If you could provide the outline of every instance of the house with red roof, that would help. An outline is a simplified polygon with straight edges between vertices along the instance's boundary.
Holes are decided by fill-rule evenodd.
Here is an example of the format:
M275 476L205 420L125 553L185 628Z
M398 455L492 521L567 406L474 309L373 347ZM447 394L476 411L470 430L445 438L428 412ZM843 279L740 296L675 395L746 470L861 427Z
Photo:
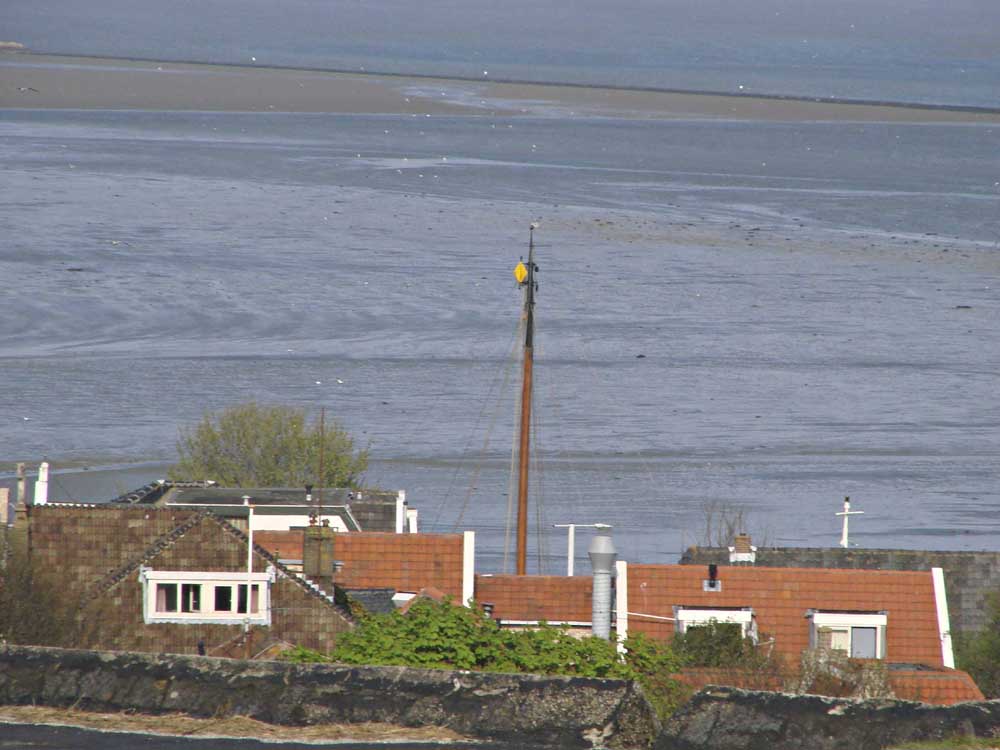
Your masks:
M637 632L661 641L711 622L731 625L762 649L774 654L791 674L797 672L805 651L824 649L858 660L873 660L885 664L889 686L897 697L944 704L984 698L967 673L955 670L943 576L940 570L918 571L853 570L634 564L617 562L615 634L620 641ZM502 625L525 626L542 620L578 628L590 626L592 581L586 577L482 575L476 577L476 598ZM714 682L780 690L782 684L757 684L761 676L741 675L725 670L691 669L681 677L696 688Z

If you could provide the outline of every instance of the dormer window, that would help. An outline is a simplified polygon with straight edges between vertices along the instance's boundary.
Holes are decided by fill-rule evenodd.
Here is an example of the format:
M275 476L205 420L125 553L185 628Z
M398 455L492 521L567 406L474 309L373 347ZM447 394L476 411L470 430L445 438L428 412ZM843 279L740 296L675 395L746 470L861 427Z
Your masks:
M745 638L749 637L755 641L757 637L757 629L752 608L726 609L709 609L682 607L675 607L674 612L676 624L675 628L676 632L682 634L693 628L703 627L713 622L717 625L728 625L739 628L741 637Z
M887 612L832 612L810 611L805 615L810 621L810 647L845 652L850 658L871 659L885 659L885 634L887 623Z
M273 567L264 573L222 572L156 571L144 567L139 573L143 588L143 614L145 623L186 623L245 624L270 625L270 584L276 579Z

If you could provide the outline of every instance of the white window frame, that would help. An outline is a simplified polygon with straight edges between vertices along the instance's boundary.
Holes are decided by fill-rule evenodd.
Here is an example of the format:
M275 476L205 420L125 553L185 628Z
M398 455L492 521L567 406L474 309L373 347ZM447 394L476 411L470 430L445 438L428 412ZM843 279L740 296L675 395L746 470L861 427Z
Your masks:
M722 624L728 623L739 624L741 628L741 634L743 638L750 637L755 643L757 639L757 628L752 608L746 608L737 610L688 607L675 607L674 616L676 622L675 629L677 633L684 634L689 626L705 625L713 621Z
M810 647L815 649L818 645L818 629L823 628L848 629L848 644L847 655L851 656L851 628L858 627L876 628L876 659L885 659L886 649L886 633L888 612L856 613L845 613L814 611L808 611L806 617L811 620L810 631Z
M140 569L139 578L143 588L143 619L146 624L165 623L200 624L271 625L270 585L275 581L275 569L270 565L265 573L227 572L158 571L144 567ZM176 584L178 588L179 605L184 584L202 585L201 600L201 612L158 612L156 606L158 584ZM244 586L249 583L259 588L257 611L248 613L214 610L214 586ZM233 593L233 601L238 602L239 590L237 587Z

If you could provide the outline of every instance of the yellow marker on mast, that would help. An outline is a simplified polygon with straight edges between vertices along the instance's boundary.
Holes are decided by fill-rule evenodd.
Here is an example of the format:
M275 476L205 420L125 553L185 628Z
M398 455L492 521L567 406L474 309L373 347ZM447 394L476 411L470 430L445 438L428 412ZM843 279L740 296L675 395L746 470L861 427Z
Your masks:
M519 262L514 269L513 273L516 280L519 285L524 283L527 277L528 273L527 267L525 266L524 262Z

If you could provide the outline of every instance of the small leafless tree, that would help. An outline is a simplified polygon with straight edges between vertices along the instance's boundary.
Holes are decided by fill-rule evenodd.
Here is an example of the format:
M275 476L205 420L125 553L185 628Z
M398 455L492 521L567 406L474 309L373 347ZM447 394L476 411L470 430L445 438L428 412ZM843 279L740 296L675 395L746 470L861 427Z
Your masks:
M29 557L15 545L11 544L0 533L0 641L27 645L72 646L77 644L79 637L78 605L75 596L67 596L56 575L32 565Z
M720 500L710 500L705 503L703 534L699 542L702 547L726 547L732 545L734 539L737 534L750 533L756 546L771 546L771 533L752 524L751 513L743 506Z

